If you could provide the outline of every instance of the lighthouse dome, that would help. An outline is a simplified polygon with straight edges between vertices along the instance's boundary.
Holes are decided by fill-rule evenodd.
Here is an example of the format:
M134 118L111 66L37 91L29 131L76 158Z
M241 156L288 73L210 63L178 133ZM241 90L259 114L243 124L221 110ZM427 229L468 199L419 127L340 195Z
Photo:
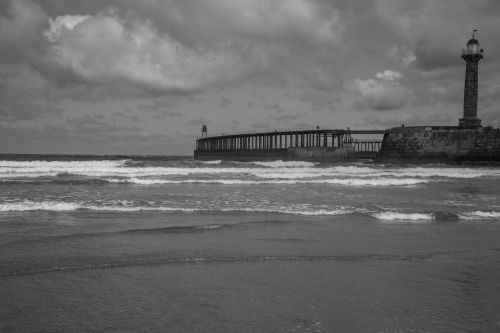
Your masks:
M470 39L467 43L467 45L475 44L479 44L478 40L473 37L473 38Z
M463 55L473 55L482 54L482 50L480 49L479 48L479 43L475 36L473 35L471 39L469 39L467 43L466 48L463 52Z

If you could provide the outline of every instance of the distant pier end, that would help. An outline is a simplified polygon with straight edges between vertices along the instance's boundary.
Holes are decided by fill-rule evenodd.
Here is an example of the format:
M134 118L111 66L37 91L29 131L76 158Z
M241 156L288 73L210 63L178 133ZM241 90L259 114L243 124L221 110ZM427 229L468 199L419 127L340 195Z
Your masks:
M330 162L351 160L358 158L375 158L381 146L381 140L356 140L353 135L377 134L381 137L388 131L384 130L365 130L359 131L347 129L317 129L288 130L261 132L253 132L197 138L194 154L195 159L224 159L245 161L250 160L314 160Z

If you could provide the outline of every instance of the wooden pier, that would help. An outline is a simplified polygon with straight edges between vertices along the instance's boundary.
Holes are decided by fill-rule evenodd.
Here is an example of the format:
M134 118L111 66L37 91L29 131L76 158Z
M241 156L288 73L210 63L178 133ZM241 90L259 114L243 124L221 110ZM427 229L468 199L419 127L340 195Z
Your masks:
M317 129L287 130L279 130L263 132L252 132L232 134L223 134L209 137L205 136L197 139L196 144L196 149L194 153L195 158L215 156L249 156L258 157L260 154L268 156L273 155L286 155L287 151L294 150L304 153L322 150L337 151L350 151L360 158L371 158L375 157L381 147L382 140L372 140L366 141L354 139L353 135L364 135L369 134L384 135L388 130L361 130L339 129Z

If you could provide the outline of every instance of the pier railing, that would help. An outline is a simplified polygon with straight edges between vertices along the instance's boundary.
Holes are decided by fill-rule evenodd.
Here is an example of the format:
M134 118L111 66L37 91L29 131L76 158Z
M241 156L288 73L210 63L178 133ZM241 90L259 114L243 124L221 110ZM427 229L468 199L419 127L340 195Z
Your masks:
M344 147L349 146L354 147L355 152L379 152L381 145L381 140L370 140L366 141L355 140L352 136L358 134L384 134L389 130L361 130L339 129L321 129L317 127L313 128L276 130L234 133L208 137L198 138L196 142L196 152L232 152L239 151L260 150L264 151L293 148L334 147Z
M241 135L258 135L278 133L305 132L317 131L324 132L342 132L354 134L384 134L390 130L388 129L381 130L363 129L335 129L321 128L318 126L313 127L293 128L267 129L249 131L247 130L229 131L215 131L215 134L208 137L219 137ZM197 137L197 139L201 139L204 137Z

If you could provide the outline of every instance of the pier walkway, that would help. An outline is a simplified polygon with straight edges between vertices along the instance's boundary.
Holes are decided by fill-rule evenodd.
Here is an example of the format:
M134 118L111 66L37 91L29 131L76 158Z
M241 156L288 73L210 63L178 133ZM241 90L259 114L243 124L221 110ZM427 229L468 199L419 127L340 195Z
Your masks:
M362 157L372 157L380 150L381 144L381 140L372 140L366 141L353 139L353 135L362 135L371 134L384 135L389 130L361 130L339 129L318 129L284 130L279 130L263 132L254 132L220 135L216 136L197 138L196 144L195 156L213 153L246 152L253 151L275 151L284 150L290 148L302 148L353 147L356 154Z

